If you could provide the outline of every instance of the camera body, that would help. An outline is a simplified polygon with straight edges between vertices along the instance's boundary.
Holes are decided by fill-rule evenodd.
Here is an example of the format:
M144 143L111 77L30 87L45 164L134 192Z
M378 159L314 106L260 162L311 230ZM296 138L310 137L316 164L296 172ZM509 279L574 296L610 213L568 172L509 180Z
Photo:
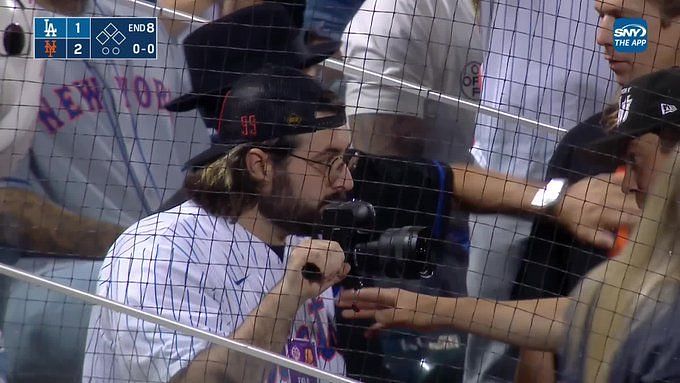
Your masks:
M345 252L346 261L351 265L352 269L348 283L359 283L362 278L372 278L384 276L395 278L411 279L428 278L433 275L433 269L429 261L429 252L430 242L427 235L427 228L423 226L406 226L388 229L381 232L375 229L375 209L370 203L359 200L332 203L323 208L320 232L322 238L338 242Z

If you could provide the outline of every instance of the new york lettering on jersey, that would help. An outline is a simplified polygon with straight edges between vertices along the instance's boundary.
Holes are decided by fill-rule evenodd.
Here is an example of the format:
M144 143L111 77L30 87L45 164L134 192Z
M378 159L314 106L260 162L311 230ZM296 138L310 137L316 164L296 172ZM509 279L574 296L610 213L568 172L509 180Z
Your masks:
M202 121L194 116L179 118L162 107L175 95L186 91L190 85L180 69L184 66L184 56L180 42L181 36L171 38L160 22L158 28L158 60L100 61L74 60L47 60L45 70L45 79L39 106L36 135L32 153L34 180L39 180L45 192L56 202L77 213L126 226L153 212L182 185L183 176L182 165L192 154L208 146L209 137ZM97 1L86 14L100 16L116 15L149 17L148 10L110 1Z

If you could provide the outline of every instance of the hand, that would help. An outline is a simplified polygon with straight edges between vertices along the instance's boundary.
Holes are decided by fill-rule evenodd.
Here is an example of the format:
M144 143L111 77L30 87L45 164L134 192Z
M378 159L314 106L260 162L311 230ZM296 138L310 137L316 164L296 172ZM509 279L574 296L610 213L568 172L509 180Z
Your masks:
M343 309L341 315L349 319L373 319L377 322L369 328L365 335L369 337L374 335L379 330L392 327L408 328L420 331L431 331L438 327L450 325L452 319L451 315L446 315L442 313L436 313L438 299L448 299L423 294L419 294L405 290L393 288L366 288L357 291L353 290L343 291L336 306Z
M294 295L300 297L301 301L318 296L322 292L344 279L350 270L350 265L345 262L345 256L343 250L337 242L317 239L311 239L301 243L292 250L288 261L287 268L284 278L283 289L285 293ZM302 277L302 269L307 263L311 263L317 266L321 275L320 281L310 281Z
M622 226L634 227L638 223L642 213L636 202L633 194L626 195L621 188L623 174L601 174L595 177L585 178L570 186L567 190L563 201L557 208L557 221L573 234L578 239L599 248L609 249L614 246L616 238L616 231Z
M101 258L106 254L107 250L125 229L119 226L77 215L33 192L24 188L0 188L0 243L17 247L39 253L48 253L54 256L78 256L92 258Z

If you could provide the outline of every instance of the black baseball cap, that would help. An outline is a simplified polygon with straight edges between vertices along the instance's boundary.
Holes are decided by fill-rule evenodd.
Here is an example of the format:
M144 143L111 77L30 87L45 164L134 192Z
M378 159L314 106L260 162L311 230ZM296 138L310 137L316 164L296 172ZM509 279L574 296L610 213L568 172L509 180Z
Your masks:
M340 42L326 41L311 44L307 43L307 35L299 26L291 12L290 7L281 3L266 2L241 9L219 19L212 21L197 29L187 36L183 42L183 47L193 90L165 104L167 110L181 112L198 108L202 114L213 115L223 96L233 82L245 73L252 73L267 64L303 69L319 63L340 49Z
M250 142L257 143L289 135L303 134L343 126L346 122L345 109L332 92L324 88L321 83L295 68L267 65L254 73L247 74L236 80L222 98L219 113L208 121L217 128L211 147L186 163L186 167L200 167L210 163L228 152L237 145ZM326 117L317 116L318 112L328 112Z
M680 129L680 67L675 67L668 69L654 72L636 79L621 90L617 123L617 127L605 137L592 143L589 147L593 152L620 159L624 158L630 141L647 133L662 133L671 129Z

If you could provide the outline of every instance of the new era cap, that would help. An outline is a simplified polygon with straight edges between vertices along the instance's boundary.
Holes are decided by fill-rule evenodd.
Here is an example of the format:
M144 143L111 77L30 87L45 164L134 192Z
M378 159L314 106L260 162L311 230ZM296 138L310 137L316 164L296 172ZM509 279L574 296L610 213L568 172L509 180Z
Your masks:
M311 133L320 130L339 127L345 124L346 120L344 105L335 102L335 95L326 89L316 80L295 68L266 65L259 71L245 75L238 79L222 98L219 112L210 124L216 126L216 133L213 137L212 147L187 162L187 167L200 167L212 162L239 144L250 142L260 142L289 135ZM319 112L327 112L325 117L319 116Z
M625 156L628 145L631 140L647 133L658 133L666 129L680 129L680 67L674 67L669 69L654 72L634 80L621 90L621 94L616 128L603 139L593 142L588 148L592 151L621 159Z

